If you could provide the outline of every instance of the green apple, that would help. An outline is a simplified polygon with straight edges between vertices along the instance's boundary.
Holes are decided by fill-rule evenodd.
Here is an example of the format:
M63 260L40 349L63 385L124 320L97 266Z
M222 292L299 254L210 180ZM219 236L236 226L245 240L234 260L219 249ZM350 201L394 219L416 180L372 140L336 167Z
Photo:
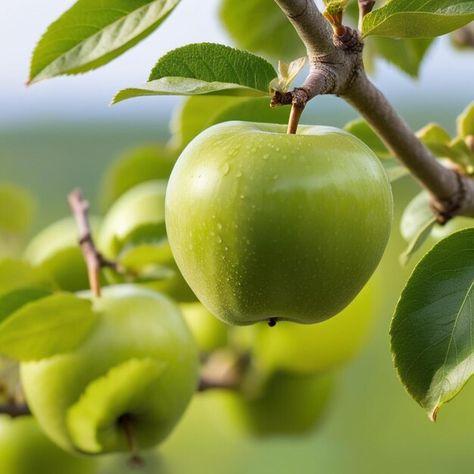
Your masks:
M228 326L223 323L216 318L200 303L183 303L180 306L186 321L194 337L200 352L205 353L209 353L226 346L228 339Z
M254 363L265 371L274 371L283 370L304 373L315 373L335 369L355 356L367 339L374 322L375 310L375 300L377 289L372 279L351 303L338 315L328 320L309 326L296 325L290 322L282 322L272 329L266 323L260 323L250 328L253 334L251 348Z
M77 226L72 216L58 221L50 225L44 229L35 237L30 242L25 251L24 257L30 264L43 268L49 274L61 289L69 291L77 291L87 289L89 285L87 270L79 243L79 238ZM99 225L99 218L92 217L90 220L94 234Z
M301 126L297 135L287 135L285 126L239 122L228 122L210 128L194 139L180 156L170 178L166 196L166 220L169 242L179 268L194 293L213 315L231 324L244 325L262 321L292 320L301 323L320 322L338 313L352 301L366 283L380 261L390 233L392 217L392 197L390 185L382 165L372 151L359 139L339 129L316 126Z
M28 416L12 419L6 416L0 416L0 473L5 474L45 474L50 473L73 474L95 474L97 465L95 460L74 456L62 450L49 440L40 430L37 423L33 417Z
M276 436L303 435L314 430L325 414L334 388L334 380L332 374L318 375L307 375L292 373L279 372L272 375L257 394L251 395L231 390L221 390L211 391L204 396L208 397L206 405L221 422L228 420L239 433L261 437Z
M102 298L92 298L93 306L100 318L92 333L80 347L73 351L40 361L23 363L19 369L28 404L46 434L62 448L89 454L125 451L135 445L142 449L150 449L166 438L180 418L196 388L198 372L198 359L195 344L178 308L171 300L151 290L130 285L105 287Z
M168 147L160 144L150 144L129 150L124 153L116 160L111 165L107 170L101 182L101 197L102 207L106 209L110 207L119 197L127 191L140 183L152 180L168 179L176 159L176 152Z
M197 299L184 280L174 261L166 236L164 209L165 193L167 182L163 180L155 180L140 184L125 192L114 204L110 209L105 218L99 235L98 246L106 257L119 260L121 264L136 276L136 282L145 284L153 289L167 294L178 301L187 302L193 301ZM108 274L117 283L117 276Z

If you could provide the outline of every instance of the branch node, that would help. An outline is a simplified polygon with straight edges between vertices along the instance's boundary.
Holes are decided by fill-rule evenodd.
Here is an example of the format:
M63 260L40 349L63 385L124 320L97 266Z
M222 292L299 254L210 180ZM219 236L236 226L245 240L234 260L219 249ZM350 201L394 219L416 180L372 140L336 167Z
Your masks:
M358 31L345 25L339 34L334 34L333 39L336 47L345 51L352 54L360 54L363 50L364 44Z
M437 221L440 225L444 225L450 221L458 212L462 208L466 198L467 192L466 186L463 177L460 173L454 171L458 185L458 188L449 199L442 199L431 197L430 206L435 216Z

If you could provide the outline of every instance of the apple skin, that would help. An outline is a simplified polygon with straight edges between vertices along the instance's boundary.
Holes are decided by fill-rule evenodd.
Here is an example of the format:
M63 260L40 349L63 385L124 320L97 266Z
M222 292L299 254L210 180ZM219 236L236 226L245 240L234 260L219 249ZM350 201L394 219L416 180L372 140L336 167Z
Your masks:
M78 242L79 238L77 226L73 217L68 217L55 222L44 229L32 239L25 250L24 257L31 264L42 268L48 273L61 289L74 292L87 289L89 285L87 270L81 250ZM99 226L99 219L93 216L90 220L94 234Z
M237 325L245 325L265 320L289 320L301 323L320 322L338 313L351 302L366 283L381 259L390 233L392 217L392 197L390 185L382 165L370 149L357 138L339 129L316 126L300 126L298 135L287 135L283 125L228 122L210 128L194 139L180 156L172 172L166 193L166 223L170 245L177 264L192 290L210 312L225 322Z
M373 278L352 302L340 313L331 319L309 326L303 326L287 322L281 322L272 328L263 322L249 328L241 328L253 332L252 337L251 352L255 364L263 370L268 372L280 370L311 374L335 369L353 358L367 340L374 323L375 312L376 308L375 301L377 288Z
M100 318L92 333L81 346L74 351L39 361L20 364L20 373L28 405L47 435L64 449L90 454L127 451L128 446L124 431L119 425L125 414L133 419L131 424L139 449L150 449L163 440L170 432L182 414L196 389L198 373L198 355L192 336L183 319L178 307L170 299L153 291L131 285L104 288L102 297L93 299L93 306ZM141 363L145 365L145 370L138 378L135 372L117 372L117 368L131 370Z
M226 346L228 341L228 335L229 327L209 313L205 307L199 303L182 303L180 306L185 319L193 335L199 350L202 353L209 353Z
M217 390L213 393L205 394L207 396L206 405L220 421L227 420L241 435L257 437L292 436L301 436L313 431L322 420L327 410L334 388L334 378L332 374L316 375L305 375L287 372L279 372L271 375L263 387L260 393L252 396L234 390Z
M33 417L28 416L12 419L6 416L0 416L0 472L4 474L39 474L46 473L83 474L95 474L97 466L96 460L74 456L64 451L51 442L40 430L38 425Z

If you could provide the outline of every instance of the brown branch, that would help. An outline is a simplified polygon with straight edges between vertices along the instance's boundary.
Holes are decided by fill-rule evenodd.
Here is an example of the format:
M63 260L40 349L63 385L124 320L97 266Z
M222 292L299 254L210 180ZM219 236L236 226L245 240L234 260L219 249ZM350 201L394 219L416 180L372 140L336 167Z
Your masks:
M365 74L362 57L363 44L357 32L346 27L344 35L334 35L329 24L318 10L313 0L275 0L292 23L307 49L311 65L309 74L302 86L291 93L273 98L272 105L284 105L300 91L304 91L308 100L318 95L327 94L334 94L342 97L359 111L394 154L415 176L422 185L431 193L433 201L432 207L439 222L444 223L455 215L474 217L474 180L461 175L454 170L444 167L413 133L380 91L372 84Z
M8 415L12 418L31 415L31 412L26 404L20 404L12 402L7 404L0 404L0 414Z
M93 294L97 297L101 297L100 275L100 271L102 267L100 255L95 246L92 235L89 220L89 203L83 197L81 192L78 188L69 194L68 199L70 207L76 221L79 233L79 242L87 265L90 287Z

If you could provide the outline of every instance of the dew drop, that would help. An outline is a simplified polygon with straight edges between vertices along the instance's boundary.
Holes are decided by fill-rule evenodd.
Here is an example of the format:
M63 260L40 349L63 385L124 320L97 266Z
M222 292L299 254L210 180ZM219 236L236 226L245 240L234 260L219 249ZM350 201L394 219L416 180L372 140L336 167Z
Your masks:
M239 178L242 177L242 172L240 171L238 171L236 175L238 179Z
M224 175L227 175L229 173L230 169L230 166L227 162L224 166Z
M222 230L223 226L222 227L222 223L218 222L220 223L217 223L217 228L220 230Z
M264 154L263 157L264 160L268 160L269 156L269 154Z

